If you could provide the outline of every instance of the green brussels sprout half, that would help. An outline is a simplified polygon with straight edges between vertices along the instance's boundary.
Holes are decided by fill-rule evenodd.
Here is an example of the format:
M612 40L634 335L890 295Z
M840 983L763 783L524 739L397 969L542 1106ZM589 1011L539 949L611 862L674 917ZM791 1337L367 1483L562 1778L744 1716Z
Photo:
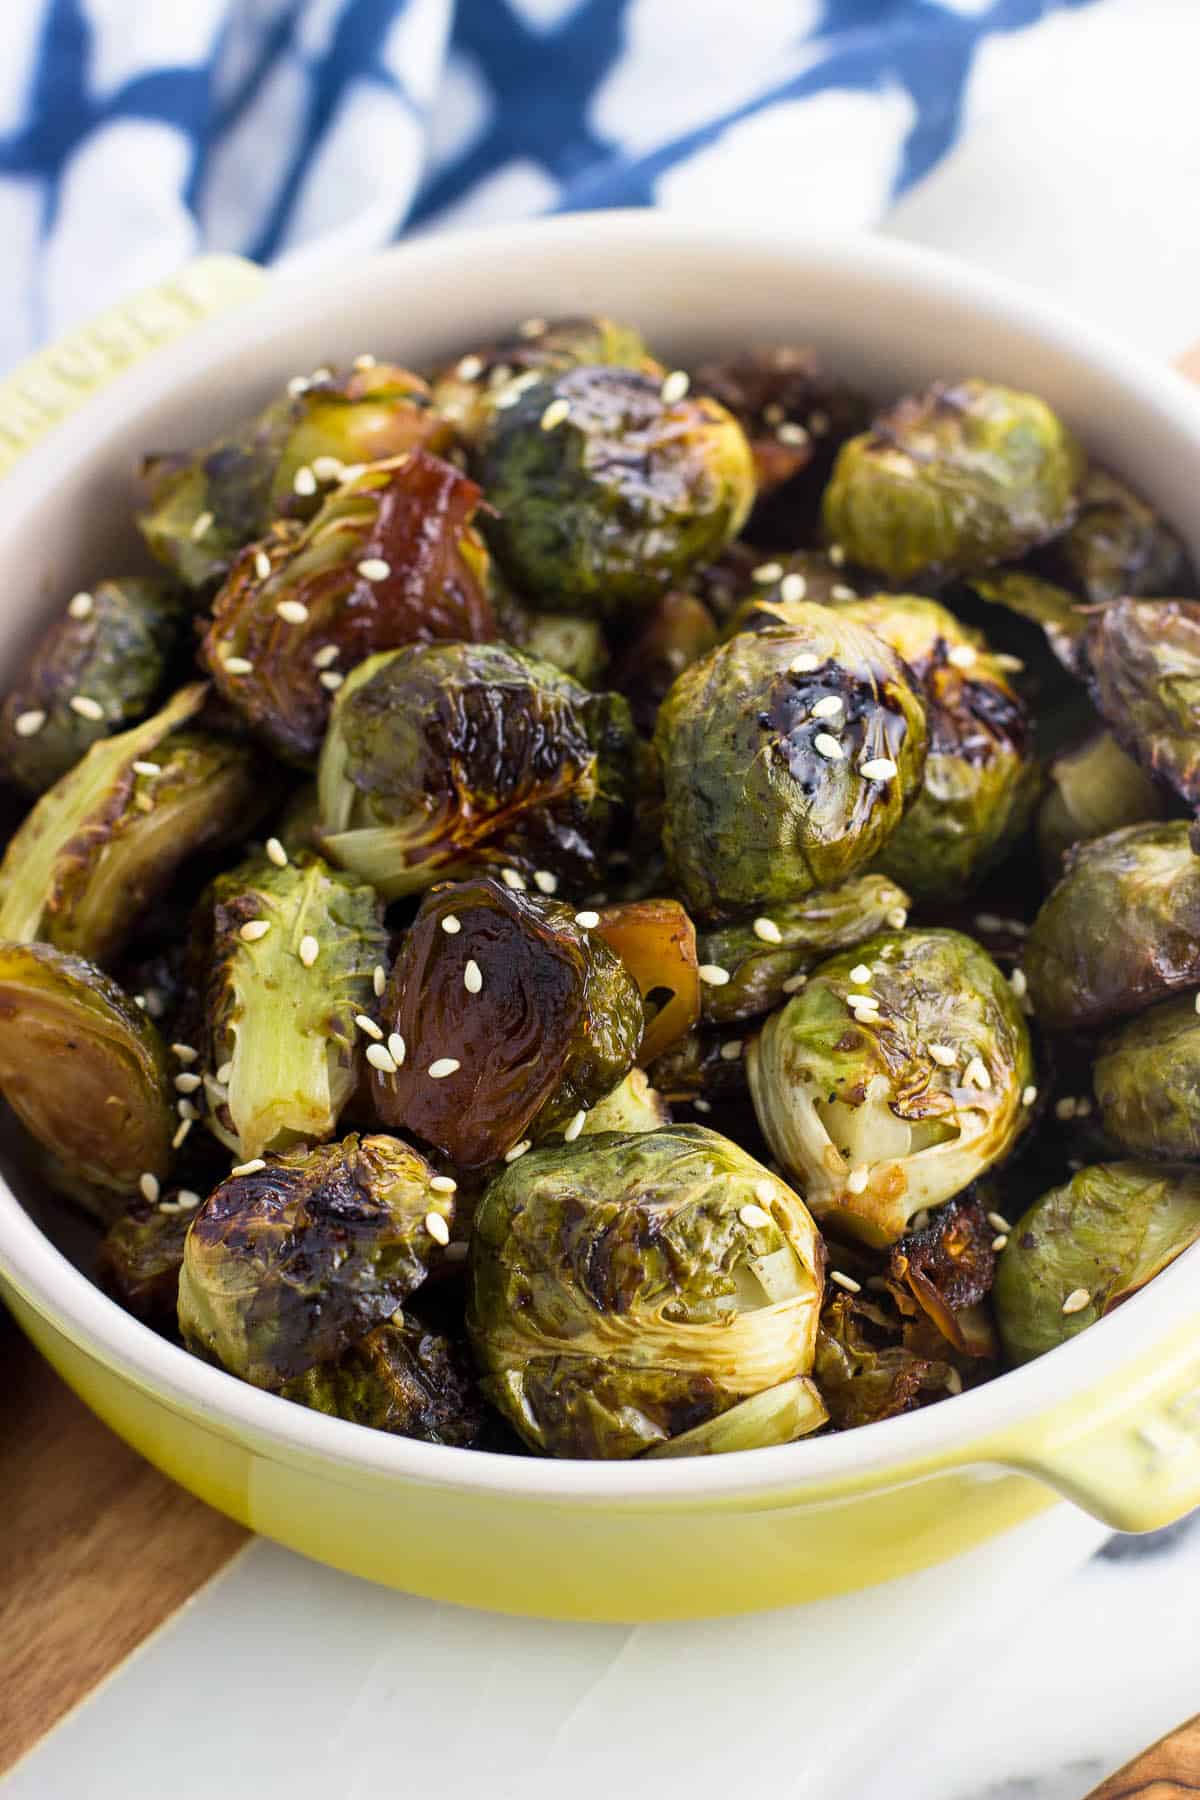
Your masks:
M897 1241L917 1211L947 1201L1009 1152L1030 1116L1022 1098L1035 1076L1027 1026L1016 996L990 957L970 938L950 930L910 930L882 934L821 964L783 1009L771 1015L747 1050L750 1088L761 1129L779 1162L802 1186L816 1218L876 1246Z
M975 378L949 385L937 384L921 396L904 399L876 419L873 428L842 446L824 497L824 526L829 539L844 549L848 557L897 584L971 573L1016 557L1060 534L1073 521L1086 465L1081 448L1056 415L1039 398Z
M393 365L373 362L338 376L325 369L290 383L286 394L203 449L151 455L143 462L142 479L149 507L137 520L150 552L188 587L203 590L224 579L241 547L262 537L276 515L304 516L315 510L320 485L340 480L347 471L423 447L437 452L450 442L451 428L432 407L430 391L420 378Z
M1153 774L1163 779L1192 807L1200 803L1200 601L1121 599L1099 612L1091 621L1086 642L1092 700L1120 743Z
M1102 606L1124 596L1153 596L1195 592L1195 576L1181 541L1149 504L1108 471L1092 466L1082 487L1078 515L1068 530L1043 553L1052 574L1089 603Z
M688 570L738 534L754 496L753 460L741 428L719 403L703 397L662 398L665 385L648 375L610 366L583 366L540 377L494 414L480 455L479 472L493 514L486 528L496 557L521 594L537 607L588 611L611 618L642 608L672 587L685 586Z
M485 1415L470 1359L452 1338L398 1312L350 1347L338 1361L317 1364L283 1386L282 1396L312 1409L374 1429L427 1442L469 1448L478 1445L485 1431Z
M1063 858L1072 847L1133 824L1161 819L1165 810L1163 794L1151 777L1122 749L1110 732L1100 731L1053 758L1047 770L1047 785L1037 816L1037 833L1044 871L1052 882L1062 873Z
M1133 825L1076 847L1066 857L1065 873L1042 906L1026 940L1023 962L1030 996L1039 1022L1054 1030L1093 1029L1179 991L1200 986L1200 859L1191 850L1186 820Z
M247 746L182 728L202 707L206 690L199 684L180 691L161 712L130 731L97 741L73 770L42 796L7 846L0 868L0 937L23 942L38 938L107 966L116 957L151 903L167 891L185 858L251 828L268 796L256 756Z
M77 1198L82 1188L98 1211L114 1213L136 1192L143 1176L165 1180L176 1121L166 1054L156 1028L117 984L90 963L42 943L0 944L0 1091L33 1138L52 1153Z
M578 1133L584 1115L622 1079L634 1062L642 1036L643 1008L637 989L621 961L570 906L540 894L515 892L490 878L438 889L426 896L392 969L377 1015L385 1036L371 1073L376 1116L445 1152L456 1166L468 1170L491 1163L520 1144L566 1128Z
M43 634L0 708L0 759L8 776L29 792L40 793L64 776L96 740L136 724L151 711L181 640L184 615L178 599L164 579L129 577L98 582L90 592L77 594Z
M327 855L394 898L487 865L507 867L526 882L539 870L587 890L601 875L609 840L623 823L637 772L637 740L626 704L618 695L590 693L554 668L503 644L412 646L366 659L340 687L318 767L321 836Z
M187 1237L179 1287L178 1322L186 1347L255 1386L277 1390L318 1364L335 1362L377 1326L392 1317L425 1278L448 1236L454 1197L431 1186L434 1172L415 1150L394 1137L350 1135L338 1143L297 1148L243 1172L234 1171L197 1210Z
M1129 1155L1180 1161L1200 1159L1200 1020L1193 995L1162 1002L1124 1023L1105 1042L1094 1066L1094 1086L1106 1134Z
M628 700L636 727L647 736L652 735L660 706L680 672L716 647L718 636L715 620L703 602L686 593L671 591L657 601L615 665L610 684Z
M654 741L665 785L663 841L673 874L689 907L701 919L716 920L764 903L792 902L815 888L836 886L878 855L919 788L926 751L925 713L902 662L873 634L830 608L805 604L794 609L792 625L740 633L683 672L661 707Z
M878 867L904 885L919 901L957 899L972 888L990 865L1000 860L1026 827L1036 799L1040 775L1033 748L1033 728L1025 708L982 638L964 627L938 602L909 596L879 597L847 604L844 614L876 634L901 657L917 679L928 722L929 746L921 788L914 803L884 847Z
M204 1044L210 1128L234 1151L246 1158L332 1135L360 1074L358 1016L374 1006L374 967L386 962L388 941L379 900L371 888L307 853L280 867L265 858L251 860L216 878L201 905L198 929L203 938L206 973Z
M766 907L759 917L706 931L698 939L697 951L701 966L703 1021L711 1025L733 1024L769 1013L805 984L806 973L831 954L864 941L889 926L900 930L906 921L909 896L892 881L874 873L853 877L839 888L815 891L796 902Z
M821 1297L824 1250L802 1200L735 1144L694 1124L645 1133L600 1135L555 1149L541 1149L508 1166L488 1187L477 1215L469 1259L468 1327L484 1379L484 1391L530 1446L557 1457L627 1458L705 1425L738 1404L809 1374Z
M652 1087L644 1070L634 1067L618 1086L596 1103L586 1115L581 1130L582 1137L614 1132L631 1133L656 1130L671 1124L671 1115L663 1097Z
M1079 1170L1068 1183L1040 1197L1013 1227L998 1266L993 1294L994 1310L1007 1353L1016 1362L1025 1363L1073 1337L1136 1292L1200 1237L1200 1170L1190 1166L1129 1161L1095 1165Z
M647 1459L674 1458L729 1453L791 1443L827 1424L830 1416L815 1382L806 1377L796 1377L737 1403L721 1414L649 1448L643 1453Z
M215 600L202 652L215 686L277 754L291 762L311 763L320 748L335 690L345 673L370 655L408 642L441 639L479 641L496 635L487 589L487 553L471 522L481 490L455 468L422 450L363 470L337 488L308 523L287 525L240 553Z

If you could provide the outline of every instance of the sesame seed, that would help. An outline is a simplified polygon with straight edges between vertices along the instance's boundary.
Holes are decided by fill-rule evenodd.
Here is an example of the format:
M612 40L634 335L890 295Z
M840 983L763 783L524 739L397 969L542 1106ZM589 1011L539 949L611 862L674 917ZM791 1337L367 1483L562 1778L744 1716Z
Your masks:
M872 758L859 764L859 773L868 780L886 781L895 777L898 771L896 762L889 758Z
M815 735L813 742L814 747L821 756L831 761L844 760L844 751L837 739L824 732L820 732Z
M997 1233L1007 1233L1011 1228L1010 1222L1002 1215L995 1211L988 1211L985 1216L987 1221Z
M1063 1121L1069 1121L1075 1117L1077 1103L1074 1097L1067 1096L1058 1100L1055 1104L1054 1111L1056 1119Z
M431 1211L425 1216L424 1223L425 1229L429 1236L438 1244L444 1246L448 1244L450 1239L450 1231L445 1219L438 1213Z
M802 652L792 659L788 667L790 673L800 674L815 672L820 665L820 658L812 652Z
M447 914L441 919L441 929L449 935L457 935L461 930L461 921L455 914Z
M782 934L779 927L770 917L760 916L753 921L753 931L755 936L762 941L774 945L782 944Z
M153 778L162 774L162 766L157 762L139 759L134 761L131 765L132 771L138 775Z
M182 1042L175 1042L170 1045L171 1051L180 1062L186 1065L190 1065L196 1061L199 1053L193 1046Z
M407 1052L406 1041L398 1031L394 1031L388 1035L387 1046L389 1052L398 1068L404 1064Z
M1034 1085L1030 1084L1024 1088L1021 1097L1023 1106L1031 1106L1035 1103L1038 1096L1038 1088Z
M978 930L985 933L994 933L1003 932L1005 928L1005 921L997 915L985 912L975 914L974 921L975 925Z
M223 667L228 674L236 676L250 674L253 670L253 663L246 658L234 655L236 656L227 656L224 660Z
M374 367L378 364L376 357L370 353L361 353L354 358L352 367L356 370L363 371Z
M833 584L830 591L831 598L836 601L852 601L858 598L857 594L855 589L843 583Z
M803 601L807 593L807 582L805 577L798 572L793 571L784 576L780 588L780 597L786 603L797 603Z
M721 1059L727 1061L733 1061L739 1059L743 1052L743 1042L739 1039L734 1039L726 1042L721 1045L719 1054Z
M376 997L382 997L386 987L386 971L382 965L375 965L373 972L373 987Z
M374 1068L385 1075L394 1075L397 1071L397 1066L389 1051L380 1043L372 1043L367 1046L365 1053L366 1060Z
M344 682L344 676L339 672L332 669L326 669L319 674L318 679L321 686L329 692L336 692Z
M564 1129L564 1141L573 1142L579 1137L586 1121L586 1114L585 1110L579 1110L573 1116Z
M808 977L806 973L800 972L790 977L782 983L782 992L791 995L797 993L807 985Z
M147 1001L144 995L138 994L133 996L135 1005L142 1011L147 1011Z
M599 913L593 910L583 910L575 914L575 923L586 929L597 927L600 923Z
M286 623L293 624L301 624L307 621L309 615L307 606L296 600L286 599L277 603L275 610L277 616Z
M344 466L341 460L335 456L326 454L315 457L311 465L315 476L322 482L331 482L339 480L343 473Z
M200 1206L202 1202L200 1194L188 1189L181 1189L177 1192L175 1205L181 1211L194 1210Z
M148 814L154 811L154 801L148 794L140 793L135 796L134 805L140 812Z
M1027 994L1028 988L1027 978L1022 968L1017 967L1010 973L1010 984L1015 997L1021 999Z
M861 1284L839 1270L830 1270L830 1279L846 1291L853 1294L861 1292Z
M483 359L474 353L461 358L457 364L455 370L456 377L469 383L475 380L483 373L485 365Z
M1004 1250L1008 1242L1008 1237L1007 1233L998 1233L991 1241L991 1249L995 1252L1000 1252Z
M318 959L320 952L320 944L317 938L311 934L304 934L301 938L297 948L297 956L305 968L312 968Z
M893 930L902 930L906 926L908 915L906 910L902 907L897 906L889 910L885 916L885 921Z
M533 316L523 321L518 327L518 334L524 339L534 339L545 334L547 327L546 321L543 317Z
M189 1095L199 1089L202 1084L201 1076L192 1072L184 1072L174 1076L174 1086L179 1093Z
M209 509L200 513L194 521L190 531L190 536L193 541L198 541L203 538L214 523L214 514Z
M146 1172L139 1177L139 1188L142 1195L148 1202L154 1203L158 1201L160 1193L160 1184L154 1173Z
M39 709L29 709L16 715L14 722L14 730L19 737L26 738L31 737L41 730L46 721L46 711Z
M271 560L266 551L260 549L255 552L254 562L255 574L261 580L267 580L271 574Z
M780 580L784 573L782 565L777 561L768 561L756 567L752 572L752 577L755 582L770 584Z
M1063 1314L1070 1315L1080 1311L1087 1307L1091 1302L1090 1291L1081 1287L1072 1291L1063 1301L1061 1310Z
M701 983L714 987L720 987L726 985L731 979L730 971L717 964L701 964L697 972Z
M930 1056L935 1062L944 1067L953 1067L957 1059L955 1051L949 1046L941 1043L930 1043L927 1047Z
M86 591L80 591L74 595L67 605L67 613L76 620L84 620L93 612L94 602L92 594Z
M843 701L839 695L828 695L817 702L812 708L813 717L830 718L843 711Z
M278 837L274 836L267 839L265 846L265 852L268 859L276 866L282 868L288 866L288 857L286 849Z
M947 1369L944 1382L947 1393L952 1396L959 1396L963 1391L963 1383L961 1373L952 1366Z
M239 933L240 938L247 942L256 942L265 937L271 929L270 921L260 918L248 921L241 926Z
M367 1015L361 1013L354 1015L354 1023L362 1032L372 1039L382 1041L384 1033L377 1023Z
M510 1148L504 1155L504 1162L512 1163L524 1156L531 1147L531 1140L521 1140Z
M358 574L368 581L375 582L386 580L391 572L390 566L384 559L376 557L368 557L360 561L356 566Z
M1085 1095L1078 1097L1076 1103L1076 1118L1085 1118L1090 1116L1093 1110L1091 1098Z
M172 1137L172 1148L177 1149L181 1147L192 1127L193 1121L189 1118L183 1118Z
M663 381L660 390L660 397L664 404L671 405L683 399L688 392L690 385L690 378L685 370L677 369L670 372Z
M230 1058L219 1066L215 1073L215 1080L219 1086L228 1086L234 1075L234 1060Z
M844 565L846 558L845 548L839 544L833 544L828 551L828 559L836 568Z
M500 871L502 882L512 891L525 892L527 885L523 877L515 869L505 868Z
M533 874L534 883L540 892L547 895L552 895L557 891L558 879L552 872L545 870L536 870Z
M551 401L542 412L539 423L541 429L545 432L551 432L567 420L570 410L569 402L564 398L560 397Z
M742 1223L750 1229L760 1229L772 1224L771 1215L760 1206L748 1202L740 1208L738 1216Z
M296 472L293 479L293 490L299 497L312 497L317 492L317 481L312 469L306 465L302 465Z
M199 1115L193 1103L188 1098L180 1098L176 1103L176 1111L181 1119L195 1120Z
M858 986L862 986L868 983L871 977L871 969L865 963L859 963L851 969L849 978L852 983Z
M451 1177L439 1174L432 1177L429 1183L431 1190L446 1193L454 1193L457 1189L457 1181Z
M697 1096L691 1103L695 1111L705 1114L711 1113L712 1108L710 1103L702 1097Z
M259 1156L237 1165L233 1166L230 1172L231 1176L236 1178L253 1174L263 1170L267 1166L265 1160Z
M756 1199L765 1206L770 1206L776 1198L776 1188L774 1182L766 1178L761 1178L755 1184L754 1191Z
M307 376L299 375L290 379L287 384L287 393L293 397L298 397L307 391L310 384Z
M865 1191L869 1181L869 1170L864 1164L851 1169L846 1178L845 1184L847 1191L857 1194Z
M472 994L477 994L482 991L483 983L482 973L478 964L474 959L470 959L465 966L463 976L463 981L466 991Z
M975 1056L968 1063L964 1072L964 1083L970 1084L983 1091L989 1090L992 1084L990 1073L986 1065L979 1056Z
M1197 1012L1200 1013L1200 991L1198 991L1195 997L1194 1005Z
M808 442L809 438L808 432L796 422L786 421L776 429L776 436L779 442L794 446L802 446Z
M448 1077L458 1072L461 1067L461 1062L457 1059L448 1057L437 1059L429 1065L427 1073L431 1079L440 1080Z
M968 643L952 646L947 655L947 661L953 666L960 669L972 668L978 659L978 652L974 646Z
M70 698L69 705L78 715L90 721L97 722L104 719L104 709L95 699L82 695L75 695Z
M1021 658L1007 653L994 653L992 660L997 668L1004 672L1019 673L1024 671L1025 663Z

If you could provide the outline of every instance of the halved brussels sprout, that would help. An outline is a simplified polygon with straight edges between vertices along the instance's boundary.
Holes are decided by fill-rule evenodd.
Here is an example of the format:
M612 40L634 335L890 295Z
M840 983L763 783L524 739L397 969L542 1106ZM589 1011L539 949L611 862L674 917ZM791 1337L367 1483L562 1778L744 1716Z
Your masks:
M480 477L494 514L486 529L497 559L524 598L554 611L567 606L612 617L641 608L672 587L684 586L692 564L713 556L741 529L754 497L754 476L751 452L739 425L716 401L688 394L673 399L657 378L623 368L583 366L540 377L494 414L480 456Z
M804 985L805 973L831 954L868 939L888 926L903 928L910 898L895 882L875 874L855 876L838 888L814 891L797 902L765 907L759 917L706 931L698 939L697 954L702 967L702 1016L706 1024L731 1024L768 1014Z
M484 1436L485 1416L476 1378L465 1349L444 1333L431 1329L415 1318L397 1313L352 1345L338 1361L319 1363L281 1388L284 1397L320 1412L375 1429L427 1442L471 1448Z
M848 604L844 614L876 634L901 657L917 679L928 722L929 746L921 787L914 802L883 849L878 866L921 900L958 898L973 887L989 865L1001 859L1028 824L1040 780L1029 715L982 637L959 624L953 614L933 600L907 596L881 596Z
M199 684L180 691L159 714L130 731L96 742L76 767L42 796L8 844L0 869L0 937L20 941L40 938L106 965L119 953L150 905L168 889L185 858L252 827L269 796L256 755L246 746L196 731L178 730L200 710L207 690Z
M179 1288L178 1325L188 1348L259 1388L279 1389L317 1364L332 1363L398 1310L422 1281L448 1239L454 1197L433 1186L434 1171L414 1149L394 1137L351 1135L337 1143L287 1151L264 1165L232 1173L197 1210L187 1238Z
M505 1169L489 1186L477 1216L470 1252L468 1325L489 1397L530 1445L553 1456L628 1458L702 1426L752 1396L765 1395L811 1370L825 1251L800 1198L730 1140L695 1125L585 1138L573 1145L533 1152ZM764 1418L765 1442L778 1441L776 1429ZM764 1441L748 1430L741 1447Z
M418 377L394 365L369 361L339 376L326 369L289 383L288 392L205 448L148 456L141 472L149 506L137 521L151 553L191 588L203 589L223 579L241 547L262 537L276 515L305 516L315 509L319 487L341 479L345 471L424 447L437 452L451 442L451 427L432 406L429 387Z
M437 889L426 897L394 965L377 1015L385 1035L371 1077L376 1116L445 1152L456 1166L469 1170L491 1163L518 1145L566 1127L577 1133L589 1108L608 1094L632 1066L642 1036L643 1012L637 989L622 963L570 906L537 894L515 892L489 878Z
M137 723L150 712L181 639L185 613L167 581L149 576L99 581L90 592L79 592L39 640L0 708L0 759L8 776L28 791L42 792L69 771L95 741Z
M1180 539L1146 501L1108 472L1093 465L1082 488L1078 516L1065 533L1046 551L1046 560L1055 576L1093 605L1104 605L1123 596L1152 596L1194 592L1196 579Z
M815 1383L807 1377L796 1377L738 1403L710 1420L650 1447L644 1454L647 1459L674 1458L728 1453L792 1443L827 1424L830 1416Z
M155 1026L115 982L89 963L42 943L0 943L0 1090L30 1135L54 1155L77 1198L83 1189L98 1210L112 1214L137 1191L142 1177L165 1180L176 1121L166 1054Z
M341 483L307 524L284 527L240 553L216 599L203 644L204 660L217 688L277 754L292 762L309 763L320 748L335 690L344 674L372 654L410 642L440 639L479 641L496 635L487 589L487 552L471 523L481 490L449 464L420 450L405 457L369 467Z
M680 672L715 647L718 637L716 622L702 601L686 593L671 591L658 600L612 670L611 686L624 695L630 705L635 724L646 736L652 735L660 706Z
M280 868L265 858L253 859L216 878L202 902L198 927L204 942L206 975L204 1042L210 1128L232 1149L246 1158L332 1135L359 1078L361 1035L354 1020L374 1006L374 968L386 961L388 940L380 904L372 888L303 852Z
M675 900L651 898L603 907L595 933L618 955L639 990L645 1013L645 1026L637 1056L642 1065L655 1059L692 1028L700 1017L701 993L695 930L684 908Z
M539 870L585 891L599 879L610 837L623 821L637 771L637 740L626 705L618 695L590 693L552 667L505 645L416 645L366 659L339 689L320 760L318 782L324 847L332 859L370 881L388 898L420 891L434 882L487 866L508 867L528 883Z
M870 1244L883 1246L900 1238L916 1212L949 1199L1009 1152L1030 1116L1022 1097L1035 1077L1029 1035L1017 997L989 956L969 937L947 930L886 932L822 964L782 1010L770 1016L747 1050L750 1087L761 1129L781 1165L801 1184L814 1214Z
M1012 560L1061 533L1073 520L1086 467L1082 449L1058 418L1040 398L976 378L949 385L937 384L919 396L904 399L877 418L872 429L842 446L824 500L824 524L829 539L843 548L850 560L877 571L895 584L976 572L994 563Z
M1190 806L1200 804L1200 601L1121 599L1099 612L1091 621L1086 643L1092 697L1097 708L1122 745L1155 775L1163 778Z
M1200 1237L1200 1170L1190 1166L1129 1161L1088 1166L1035 1202L1014 1226L998 1267L992 1298L997 1320L1008 1355L1018 1363L1029 1361L1087 1328L1143 1286Z
M1200 1020L1193 995L1163 1002L1127 1021L1105 1041L1094 1068L1094 1086L1106 1134L1129 1155L1180 1161L1200 1159Z
M634 1067L617 1087L595 1104L585 1117L581 1130L582 1137L614 1132L630 1133L655 1131L671 1124L671 1115L663 1097L652 1087L644 1070Z
M1037 829L1044 870L1051 881L1058 879L1066 852L1074 846L1137 823L1161 819L1165 810L1163 794L1151 777L1122 750L1110 732L1094 732L1084 742L1055 756L1047 769L1048 784L1038 812Z
M815 888L837 885L880 852L919 787L926 751L925 713L902 662L876 636L834 610L804 603L794 609L791 625L740 633L682 673L661 708L654 740L665 783L664 844L673 873L691 910L701 919L722 919L758 904L793 901Z
M1093 1029L1179 990L1200 986L1200 859L1190 848L1187 821L1176 820L1131 826L1075 848L1067 855L1065 873L1040 909L1026 941L1023 964L1035 1012L1041 1023L1054 1030Z

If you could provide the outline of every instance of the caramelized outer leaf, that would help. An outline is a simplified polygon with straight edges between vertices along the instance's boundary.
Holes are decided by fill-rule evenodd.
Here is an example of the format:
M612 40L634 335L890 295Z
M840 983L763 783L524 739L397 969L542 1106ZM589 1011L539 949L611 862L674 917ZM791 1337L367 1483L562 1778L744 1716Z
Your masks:
M1093 702L1121 744L1153 774L1166 781L1190 806L1200 805L1200 602L1174 599L1146 600L1120 599L1092 619L1085 644Z
M479 1444L485 1433L486 1417L476 1378L465 1346L413 1319L397 1314L353 1345L338 1362L316 1365L281 1389L284 1397L327 1414L382 1431L423 1441L469 1448Z
M667 1050L697 1024L700 1015L701 993L697 965L696 932L681 903L667 899L650 899L603 907L596 933L618 955L636 984L646 1010L646 1023L637 1060L643 1067Z
M953 1348L961 1353L977 1357L994 1357L999 1349L992 1329L980 1307L993 1283L996 1259L992 1245L996 1232L987 1219L982 1200L964 1194L938 1210L925 1228L906 1235L891 1249L886 1277L895 1290L906 1290Z

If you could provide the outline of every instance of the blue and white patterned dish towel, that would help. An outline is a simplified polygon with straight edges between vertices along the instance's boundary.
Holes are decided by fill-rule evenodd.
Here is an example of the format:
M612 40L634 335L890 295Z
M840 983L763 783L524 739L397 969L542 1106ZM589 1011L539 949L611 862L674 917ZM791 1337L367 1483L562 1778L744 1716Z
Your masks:
M115 298L164 275L200 248L236 250L266 261L342 259L412 231L554 209L649 203L819 226L870 227L939 165L990 90L1011 108L1021 103L1023 71L1047 71L1047 57L1077 60L1088 26L1110 12L1130 13L1131 0L0 0L0 367ZM1136 0L1143 20L1165 0ZM1200 11L1193 0L1171 0L1181 14Z

